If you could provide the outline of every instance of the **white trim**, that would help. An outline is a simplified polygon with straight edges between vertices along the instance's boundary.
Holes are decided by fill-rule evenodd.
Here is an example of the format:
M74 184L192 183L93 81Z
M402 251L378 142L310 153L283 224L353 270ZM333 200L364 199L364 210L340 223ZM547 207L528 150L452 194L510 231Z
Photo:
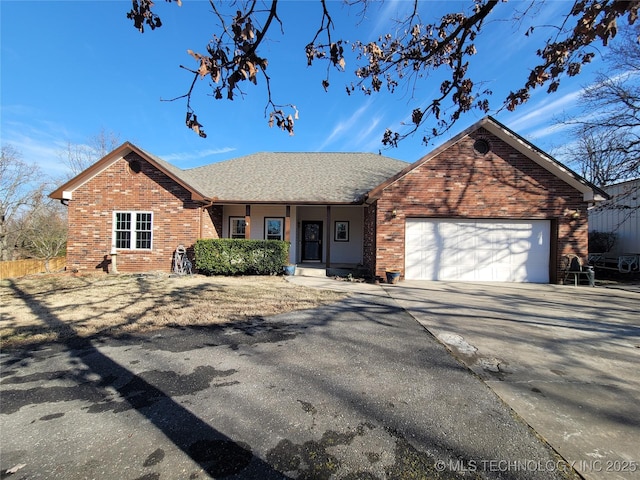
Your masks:
M480 125L497 137L526 156L540 166L563 181L582 193L584 201L601 201L606 199L592 189L593 188L575 176L570 170L541 151L536 151L528 144L521 139L492 122L487 120Z
M90 169L87 169L69 181L66 185L68 188L68 190L63 190L63 199L71 200L72 193L77 189L82 186L91 181L103 173L107 170L113 165L117 162L124 159L125 155L116 155L111 160L104 164L101 168L96 170L93 174L87 177L82 177L83 173ZM93 165L96 165L100 162L95 162L97 163ZM65 195L69 195L68 199Z
M114 210L112 213L112 250L143 251L153 251L154 229L154 216L152 211L142 211L120 210ZM130 214L131 216L129 233L130 231L129 248L116 247L116 228L117 222L116 218L118 214ZM138 232L136 228L137 218L137 214L146 214L150 215L151 230L149 231L151 235L149 248L137 248L136 245L138 240L137 236Z
M268 222L276 220L280 223L280 235L278 239L279 240L284 240L284 218L282 217L264 217L264 239L269 239L268 226Z

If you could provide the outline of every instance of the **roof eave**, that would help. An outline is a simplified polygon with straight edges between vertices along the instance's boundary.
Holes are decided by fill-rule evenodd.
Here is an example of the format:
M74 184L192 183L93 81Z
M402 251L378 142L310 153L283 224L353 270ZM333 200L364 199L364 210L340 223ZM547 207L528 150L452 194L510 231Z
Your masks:
M391 185L419 166L427 162L447 149L474 131L483 128L502 140L539 165L583 194L583 201L588 202L596 202L611 198L608 194L550 156L543 151L490 116L487 116L461 132L397 174L370 191L367 196L367 203L373 203L380 197L384 189Z
M134 152L145 160L191 193L191 199L200 202L207 202L211 200L208 196L199 191L188 183L165 168L142 150L130 142L124 142L124 143L88 168L49 194L50 198L62 200L72 200L74 191L82 185L94 178L115 163L118 159L122 158L129 153Z
M427 162L447 149L459 141L477 128L477 124L474 125L464 130L454 137L433 150L415 162L410 164L402 170L373 189L368 192L365 196L368 204L372 203L379 199L385 189L396 182L421 165Z
M123 152L130 149L131 143L125 142L114 150L92 165L65 183L49 194L49 198L63 200L71 200L73 196L73 191L102 172L112 164L117 159L121 157Z
M232 205L301 205L299 206L310 205L318 206L316 205L338 206L342 205L344 206L361 205L365 202L364 198L352 201L337 201L317 200L313 201L300 199L298 200L264 200L246 199L242 200L220 199L219 198L212 201L213 204L225 205L223 204Z
M520 152L545 169L583 194L583 200L587 202L600 201L608 199L609 195L595 185L588 181L572 170L556 160L551 156L531 143L496 120L491 117L485 117L478 125L504 141L509 145Z

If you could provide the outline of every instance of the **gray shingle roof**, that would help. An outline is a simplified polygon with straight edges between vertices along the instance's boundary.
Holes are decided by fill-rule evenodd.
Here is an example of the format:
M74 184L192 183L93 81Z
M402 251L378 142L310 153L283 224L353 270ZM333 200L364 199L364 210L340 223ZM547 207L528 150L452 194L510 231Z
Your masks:
M201 193L206 194L206 189L197 180L197 178L193 178L189 175L188 170L183 170L177 167L157 156L136 146L136 148L142 152L164 169L165 171L170 173L183 181Z
M172 172L176 173L195 188L220 202L243 202L337 203L352 203L362 201L363 195L406 167L406 162L370 153L286 153L267 152L254 154L193 169L176 171L176 167L172 167Z

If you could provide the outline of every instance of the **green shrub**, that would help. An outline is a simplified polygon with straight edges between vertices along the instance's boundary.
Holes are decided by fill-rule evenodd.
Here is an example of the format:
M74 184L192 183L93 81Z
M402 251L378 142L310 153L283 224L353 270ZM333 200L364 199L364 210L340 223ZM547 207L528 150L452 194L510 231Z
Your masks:
M289 242L277 240L218 239L205 239L196 241L195 248L195 265L198 272L207 275L275 275L282 272L282 266L288 262Z

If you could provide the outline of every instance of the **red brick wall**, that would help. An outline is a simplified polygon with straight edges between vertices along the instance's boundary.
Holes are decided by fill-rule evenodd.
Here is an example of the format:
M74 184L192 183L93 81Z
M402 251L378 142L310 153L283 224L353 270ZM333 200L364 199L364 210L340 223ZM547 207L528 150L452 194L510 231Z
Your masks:
M202 225L201 238L208 239L221 238L222 233L223 211L223 207L220 205L214 205L204 209L202 215Z
M363 267L368 271L370 276L374 276L376 260L376 203L365 207L364 216L363 249Z
M159 170L133 153L117 161L104 171L74 191L73 198L68 204L69 236L67 251L67 269L97 272L110 268L113 220L113 211L153 211L152 250L119 250L117 257L118 272L171 271L174 252L179 243L190 249L203 231L206 236L215 236L215 215L211 214L212 209L203 209L201 204L191 200L191 194ZM139 160L142 170L135 174L128 165L130 160Z
M559 277L560 257L567 253L575 253L586 258L588 237L586 208L582 194L484 129L479 129L415 169L398 181L386 188L377 203L377 242L375 275L382 277L386 268L399 268L404 271L405 233L405 217L517 219L552 219L552 237L555 226L558 232L557 249L552 246L553 258L550 278L554 281ZM492 149L485 155L478 154L472 147L477 138L487 139ZM577 209L581 210L581 217L577 219L571 217L568 213ZM393 209L398 214L393 217Z

